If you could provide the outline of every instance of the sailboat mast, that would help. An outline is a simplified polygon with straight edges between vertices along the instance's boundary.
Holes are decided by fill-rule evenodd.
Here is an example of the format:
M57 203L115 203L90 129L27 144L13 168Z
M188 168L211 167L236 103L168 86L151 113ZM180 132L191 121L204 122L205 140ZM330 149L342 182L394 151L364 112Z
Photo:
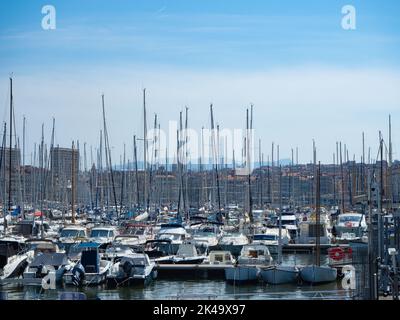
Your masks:
M317 176L316 187L316 253L315 257L316 261L315 264L320 267L320 230L320 180L321 173L320 168L320 162L318 162Z
M136 189L136 205L138 206L140 202L139 195L139 188L138 171L137 153L136 139L136 135L135 134L133 138L134 142L134 155L135 167L135 171Z
M6 146L7 142L6 131L6 122L4 122L4 128L2 146L2 152L1 156L0 163L3 173L3 179L4 183L3 188L3 201L2 205L4 222L3 221L4 228L3 230L5 235L7 230L6 208Z
M143 155L144 165L143 163L144 173L144 204L148 203L147 202L147 136L146 107L146 90L144 87L143 92L143 144L144 148Z
M218 208L218 213L221 214L220 192L219 187L219 182L218 163L218 155L216 149L215 132L214 125L213 110L213 106L211 103L210 108L211 121L212 139L213 143L212 144L214 157L213 161L215 162L215 166L216 180L217 188Z
M25 205L25 187L26 189L25 182L25 131L26 119L24 115L23 120L23 144L22 167L23 167L22 174L22 207L21 205L22 218L25 219L25 213L24 209Z
M72 151L71 174L72 175L71 178L71 223L74 224L75 224L75 153L74 140L72 143Z
M12 143L13 117L13 81L11 76L10 78L10 120L9 149L9 172L8 191L9 189L8 198L8 209L10 215L11 213L11 183L12 163Z
M279 194L280 200L279 211L279 223L278 242L278 264L281 264L282 260L282 169L280 164L279 167Z

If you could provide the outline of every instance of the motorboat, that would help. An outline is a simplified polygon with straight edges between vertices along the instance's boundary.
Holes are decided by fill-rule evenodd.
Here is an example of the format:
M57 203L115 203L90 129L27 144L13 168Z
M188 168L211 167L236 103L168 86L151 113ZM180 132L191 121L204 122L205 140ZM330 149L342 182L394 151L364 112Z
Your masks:
M72 226L67 226L63 228L60 232L58 240L59 246L67 251L68 251L72 244L73 245L79 243L83 241L87 241L87 232L85 227L77 225L70 225Z
M203 264L216 265L234 265L236 262L230 251L213 250L209 252L208 256L206 258L203 262Z
M162 240L155 239L153 240L148 240L145 245L143 251L153 260L163 257L168 257L172 258L174 256L171 243L172 242L170 239L166 239Z
M196 246L192 243L184 243L179 246L179 247L176 255L167 257L162 257L155 260L156 263L163 264L199 264L203 262L206 257L205 255L199 255L197 251Z
M190 238L190 234L186 230L180 223L168 223L164 224L161 224L160 228L156 235L155 239L160 240L172 240L167 246L166 251L171 248L173 254L177 253L179 246L183 243ZM164 246L161 243L160 246Z
M221 250L226 251L230 251L234 256L238 256L245 245L249 244L249 240L247 236L242 233L225 233L219 240L218 245L218 249Z
M60 249L56 243L50 239L30 239L26 241L27 249L32 252L33 250L33 254L29 254L26 261L28 264L23 273L24 280L27 285L40 283L45 276L52 272L54 273L56 282L61 281L64 273L69 270L74 265L68 258L64 250Z
M26 249L25 243L26 239L21 236L7 235L0 238L0 280L15 278L21 276L28 264L28 258L33 257L34 251Z
M299 236L296 242L300 244L315 244L318 232L317 231L317 224L316 220L315 213L311 213L307 219L300 222L299 227ZM330 226L329 221L326 215L321 215L319 226L319 230L320 244L331 244L332 235L330 230Z
M237 264L233 267L225 268L225 279L229 282L239 283L257 281L260 275L260 267L264 267L272 265L273 259L269 251L267 246L263 245L245 245L242 249L241 253L237 261Z
M101 248L105 248L105 247L113 242L115 236L117 235L116 228L112 226L99 226L97 227L93 227L90 232L88 241L91 242L95 242L99 244Z
M155 269L155 263L150 260L148 255L144 253L132 253L123 256L119 261L114 263L110 273L107 277L107 285L111 287L115 286L128 285L136 284L136 283L144 285L148 284L149 282L157 277L157 272Z
M267 246L271 254L277 254L278 252L279 228L266 228L264 233L258 233L253 235L251 244L262 244ZM282 229L281 232L281 237L282 245L286 245L290 243L291 238L289 233L286 229Z
M366 235L367 227L365 215L360 213L354 212L343 213L338 215L337 221L334 227L335 233L336 235L335 240L339 243L346 243L350 242L361 241L364 235Z
M220 232L219 228L215 226L204 225L200 228L197 228L192 231L192 237L191 242L195 244L196 248L202 253L204 253L207 251L217 247L220 234Z
M71 271L65 273L63 279L65 284L68 285L82 286L83 285L98 285L106 281L106 279L110 271L113 262L105 259L101 259L99 251L100 244L95 242L83 242L76 246L80 251L80 258L74 267Z

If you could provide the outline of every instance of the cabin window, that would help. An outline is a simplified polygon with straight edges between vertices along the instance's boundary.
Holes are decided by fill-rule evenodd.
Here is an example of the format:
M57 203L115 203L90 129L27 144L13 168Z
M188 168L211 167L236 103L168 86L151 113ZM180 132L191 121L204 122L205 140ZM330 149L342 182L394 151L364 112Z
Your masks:
M82 230L81 230L78 235L80 237L85 237L85 232Z
M223 262L223 255L215 255L214 261L215 260L217 262Z
M258 251L256 250L250 250L249 252L249 256L253 258L257 258L258 256Z

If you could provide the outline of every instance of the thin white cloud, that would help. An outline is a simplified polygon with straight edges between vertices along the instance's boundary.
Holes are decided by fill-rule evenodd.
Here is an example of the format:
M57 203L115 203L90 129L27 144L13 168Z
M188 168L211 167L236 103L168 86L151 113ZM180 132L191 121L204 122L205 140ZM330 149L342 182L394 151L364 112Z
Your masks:
M281 157L289 157L291 147L300 147L300 161L311 160L311 140L316 138L319 160L330 161L335 148L335 141L342 140L350 149L350 156L361 153L361 132L365 130L368 145L376 149L378 129L386 133L387 114L392 113L394 137L400 135L400 90L400 70L362 69L338 69L320 66L252 72L217 72L164 68L145 69L141 67L127 65L124 69L98 68L94 70L65 70L52 73L16 74L14 84L15 105L18 124L18 135L22 134L21 120L24 113L29 123L29 144L39 141L41 123L45 122L48 141L50 135L52 115L56 118L57 144L69 146L73 138L97 147L99 131L102 127L100 94L104 91L106 98L106 111L109 124L110 141L114 148L115 158L119 159L124 141L129 147L134 133L140 135L142 126L142 88L147 87L148 115L148 126L151 127L154 113L158 114L162 128L166 128L169 120L176 120L186 104L189 108L189 125L198 131L202 126L209 127L209 103L213 102L216 121L224 128L243 128L245 123L245 108L254 103L256 138L261 137L263 142L263 153L269 154L271 141L281 145ZM8 82L4 80L0 82L3 98L8 90ZM398 141L394 140L394 149L396 153Z

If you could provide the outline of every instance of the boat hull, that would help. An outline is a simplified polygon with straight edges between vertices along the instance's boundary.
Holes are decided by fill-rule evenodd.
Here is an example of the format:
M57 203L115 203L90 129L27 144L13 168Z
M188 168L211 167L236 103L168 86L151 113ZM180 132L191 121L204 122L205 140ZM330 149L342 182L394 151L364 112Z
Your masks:
M226 281L235 283L252 282L258 281L259 277L259 269L255 266L235 266L237 267L230 268L226 268L225 271L225 277Z
M310 266L306 266L301 269L300 274L302 280L309 283L324 283L336 281L337 277L337 269L326 266L320 266L312 265Z
M294 266L276 266L269 268L265 269L261 269L260 274L264 281L270 284L274 284L274 285L278 284L293 283L297 281L299 273L299 270Z

